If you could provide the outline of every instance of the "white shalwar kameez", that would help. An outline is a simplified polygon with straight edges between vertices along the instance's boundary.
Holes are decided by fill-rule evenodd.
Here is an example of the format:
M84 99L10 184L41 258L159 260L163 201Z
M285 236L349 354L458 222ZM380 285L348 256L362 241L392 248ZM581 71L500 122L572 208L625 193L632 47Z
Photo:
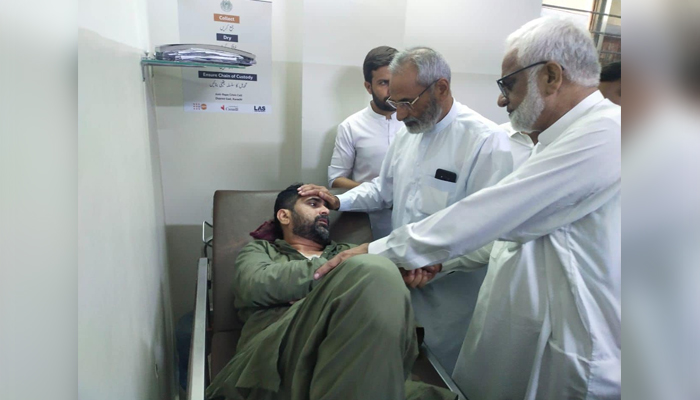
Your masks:
M369 253L386 256L402 268L416 268L440 262L478 249L496 239L507 242L495 242L487 275L480 291L475 311L453 374L454 380L467 397L475 399L619 399L621 395L621 271L620 267L621 195L621 109L596 91L582 101L541 134L530 158L505 179L417 223L401 227L386 238L370 243Z
M419 221L480 190L496 183L511 172L513 163L508 135L502 128L455 100L448 114L430 131L413 135L403 128L399 131L388 151L378 177L339 196L341 202L340 211L372 211L392 207L392 224L394 228ZM425 328L425 342L447 371L452 371L473 312L478 292L486 272L484 269L472 273L456 272L450 275L450 279L440 279L421 289L411 290L414 309L417 321ZM439 168L456 174L456 182L450 182L434 178Z

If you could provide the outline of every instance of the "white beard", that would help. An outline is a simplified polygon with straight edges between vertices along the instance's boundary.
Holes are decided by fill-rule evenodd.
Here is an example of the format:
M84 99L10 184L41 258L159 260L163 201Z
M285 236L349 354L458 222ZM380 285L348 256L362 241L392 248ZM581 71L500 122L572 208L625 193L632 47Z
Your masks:
M543 97L540 94L537 87L536 76L537 75L533 74L528 77L528 84L527 93L524 99L521 103L509 116L513 129L517 131L527 133L535 131L534 125L544 109L545 106Z
M422 133L433 129L437 123L443 111L442 107L438 103L437 101L431 93L430 103L420 118L408 117L403 121L409 133L414 134Z

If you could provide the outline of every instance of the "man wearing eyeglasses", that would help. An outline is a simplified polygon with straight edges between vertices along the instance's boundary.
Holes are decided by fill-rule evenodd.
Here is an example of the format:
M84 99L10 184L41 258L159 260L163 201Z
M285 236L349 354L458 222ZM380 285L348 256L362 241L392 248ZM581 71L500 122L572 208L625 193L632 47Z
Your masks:
M484 188L491 186L513 171L513 166L508 135L501 127L453 99L450 88L451 74L450 67L441 55L430 48L419 47L399 52L391 63L390 97L386 102L396 109L396 118L406 125L397 134L386 155L379 176L333 199L330 203L334 208L346 211L374 211L392 207L392 225L394 229L423 219ZM404 279L411 288L412 301L418 323L425 328L425 342L446 370L451 373L472 314L480 286L486 273L483 268L472 273L455 272L447 279L438 279L423 287L439 266L432 266L428 269L405 273ZM461 263L461 258L445 262L445 270ZM304 185L301 190L308 190L313 185Z
M536 145L527 161L501 181L421 221L398 228L387 237L339 254L316 271L319 279L341 261L364 252L385 256L404 269L415 269L473 251L495 239L488 271L452 377L467 397L479 399L619 399L621 395L621 109L598 92L600 68L597 52L589 32L572 21L546 17L531 21L509 36L502 66L498 104L506 109L515 130L529 133Z

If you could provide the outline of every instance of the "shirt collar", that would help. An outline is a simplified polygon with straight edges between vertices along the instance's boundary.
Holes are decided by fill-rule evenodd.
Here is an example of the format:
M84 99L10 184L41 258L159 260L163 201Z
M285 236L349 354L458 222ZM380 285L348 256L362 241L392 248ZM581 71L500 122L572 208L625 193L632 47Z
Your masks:
M517 131L513 131L510 135L511 141L532 147L534 146L534 144L530 136L526 134Z
M296 248L295 250L289 243L282 239L275 239L274 244L281 250L283 250L287 252L296 252Z
M604 98L600 91L596 91L584 99L560 118L548 128L540 133L538 137L538 143L542 143L543 146L549 145L556 139L570 126L596 104L605 99Z
M500 125L500 127L504 129L507 133L512 141L525 145L531 148L535 146L530 136L521 132L514 130L510 121L506 123Z
M396 112L392 113L389 119L387 119L384 115L377 113L372 109L371 104L367 106L367 114L371 117L375 119L384 120L388 121L389 120L397 121Z
M508 134L510 136L512 136L516 131L512 127L511 121L500 125L499 126L505 130Z
M302 254L296 250L296 249L283 239L277 239L273 242L278 248L278 249L287 253L293 253ZM332 241L324 248L323 253L329 253L333 251L336 247L338 243Z
M458 108L460 104L455 100L453 98L453 103L450 110L443 119L436 124L431 130L424 132L424 134L431 134L436 132L440 132L444 129L456 119L458 112Z
M519 137L524 136L528 136L516 130L515 130L510 122L506 122L508 123L501 124L500 127L504 129L508 135L509 137L513 138L513 136Z

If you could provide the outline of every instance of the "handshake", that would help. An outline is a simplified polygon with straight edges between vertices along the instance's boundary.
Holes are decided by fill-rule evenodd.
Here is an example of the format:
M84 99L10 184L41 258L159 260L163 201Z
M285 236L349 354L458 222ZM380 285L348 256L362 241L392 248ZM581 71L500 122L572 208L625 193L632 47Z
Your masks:
M412 270L404 270L403 268L399 268L404 281L407 286L411 288L420 288L424 287L427 283L435 277L437 273L441 272L442 268L442 264L437 264Z

